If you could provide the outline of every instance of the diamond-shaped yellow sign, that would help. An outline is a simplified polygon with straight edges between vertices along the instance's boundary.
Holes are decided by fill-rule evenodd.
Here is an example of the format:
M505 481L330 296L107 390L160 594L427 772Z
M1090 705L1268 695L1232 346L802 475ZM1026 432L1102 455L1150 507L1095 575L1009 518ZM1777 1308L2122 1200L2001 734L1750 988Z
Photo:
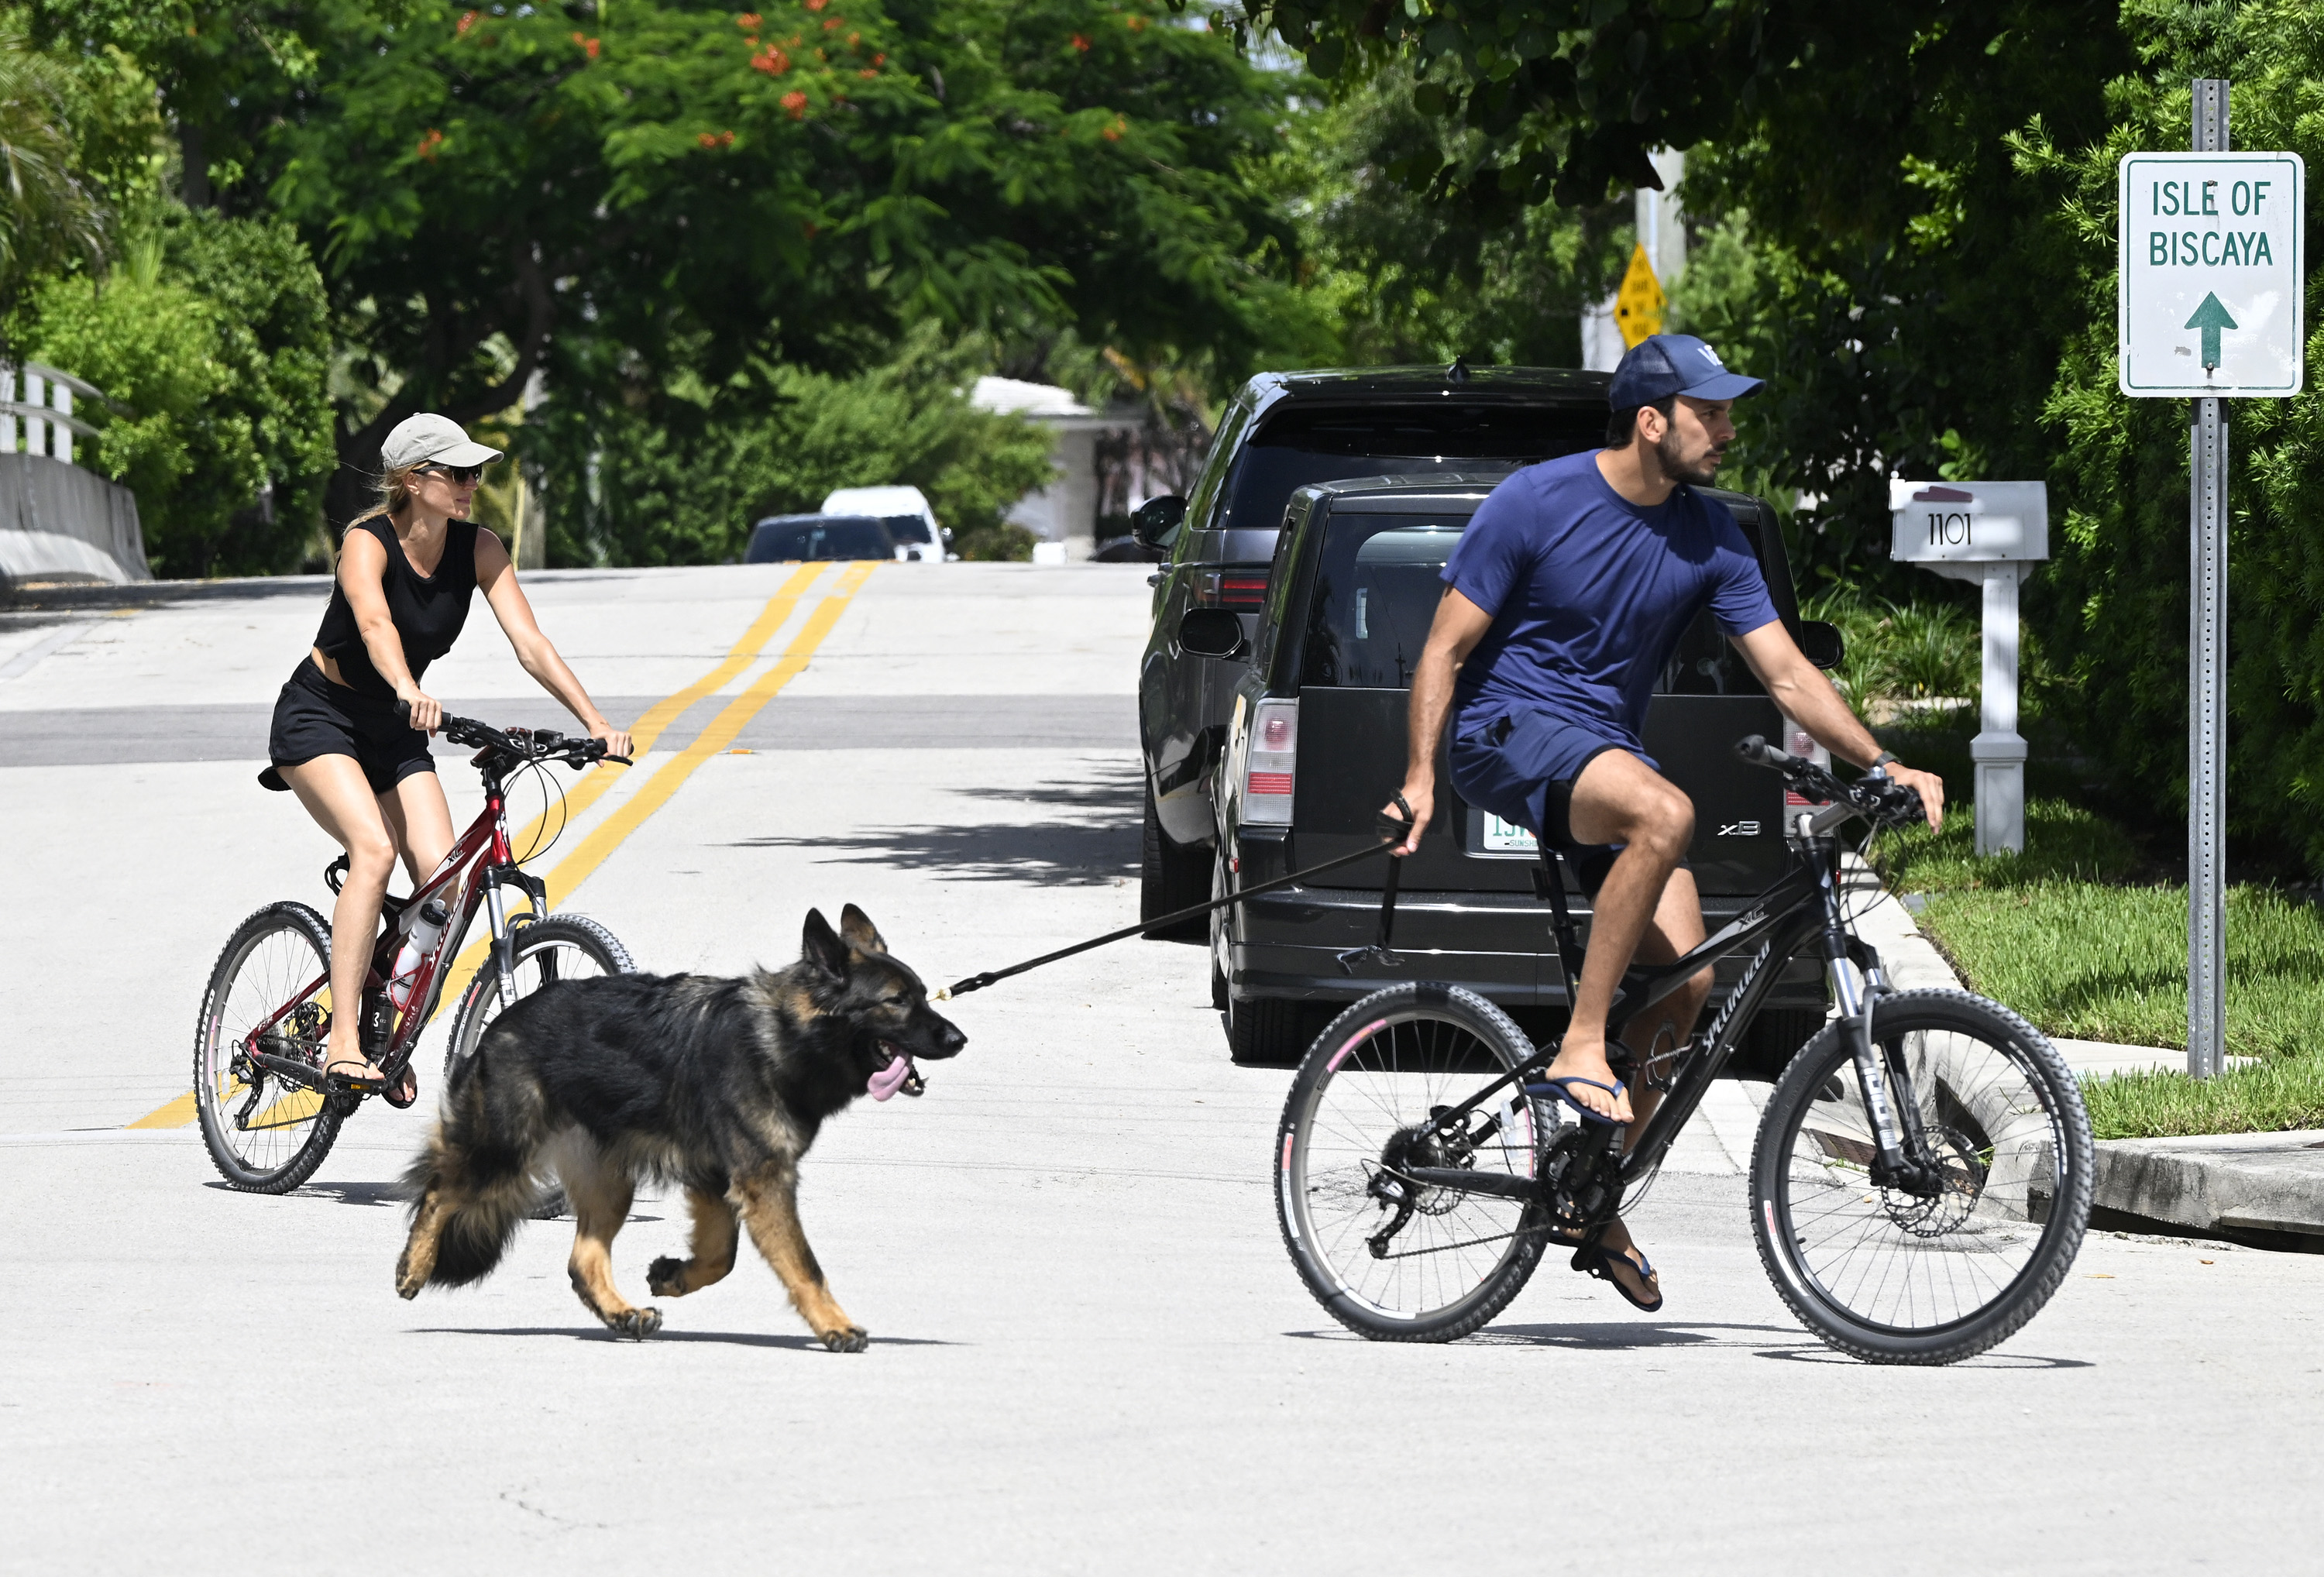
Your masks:
M1643 244L1637 245L1616 296L1615 318L1627 347L1634 347L1647 337L1661 331L1666 297L1655 273Z

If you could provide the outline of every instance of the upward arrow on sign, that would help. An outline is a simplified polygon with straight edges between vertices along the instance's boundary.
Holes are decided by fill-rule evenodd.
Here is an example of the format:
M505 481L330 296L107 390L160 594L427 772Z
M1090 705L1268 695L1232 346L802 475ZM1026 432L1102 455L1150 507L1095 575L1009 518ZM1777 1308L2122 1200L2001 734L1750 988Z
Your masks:
M2222 329L2233 329L2238 327L2214 292L2207 292L2205 299L2183 327L2201 330L2201 364L2208 372L2220 366L2220 335Z

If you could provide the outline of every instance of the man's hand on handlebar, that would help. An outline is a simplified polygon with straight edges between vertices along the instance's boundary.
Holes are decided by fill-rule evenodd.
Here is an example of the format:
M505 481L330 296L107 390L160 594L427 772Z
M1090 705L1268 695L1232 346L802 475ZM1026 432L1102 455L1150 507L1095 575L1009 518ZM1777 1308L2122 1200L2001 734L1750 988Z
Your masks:
M1933 830L1941 829L1944 805L1944 791L1941 779L1935 774L1907 768L1897 762L1890 762L1884 770L1890 781L1918 792L1928 825Z
M1393 853L1401 858L1416 851L1424 829L1427 825L1433 813L1433 785L1409 782L1403 786L1400 798L1410 808L1410 828L1403 841ZM1405 811L1394 798L1379 812L1383 823L1402 823L1406 820Z
M444 715L441 705L415 686L399 694L399 712L403 713L408 725L432 734L441 730Z

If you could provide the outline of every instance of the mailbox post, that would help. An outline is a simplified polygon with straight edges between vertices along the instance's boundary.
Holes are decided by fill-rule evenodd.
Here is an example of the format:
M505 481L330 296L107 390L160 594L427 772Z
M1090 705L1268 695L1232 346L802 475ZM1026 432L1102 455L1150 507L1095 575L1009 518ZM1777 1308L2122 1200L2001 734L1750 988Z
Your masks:
M1976 851L1980 854L2024 852L2025 742L2019 733L2019 587L2026 567L2047 558L2046 484L2039 482L1931 483L1891 481L1892 557L1951 577L1982 585L1981 729L1970 744L1976 769Z

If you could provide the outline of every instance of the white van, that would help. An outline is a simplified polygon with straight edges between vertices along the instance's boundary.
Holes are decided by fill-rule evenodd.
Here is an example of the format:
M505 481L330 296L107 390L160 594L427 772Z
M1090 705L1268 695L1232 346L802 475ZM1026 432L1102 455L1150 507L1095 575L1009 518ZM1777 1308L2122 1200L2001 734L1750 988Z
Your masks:
M826 496L820 509L826 515L871 516L881 520L896 540L899 559L941 562L955 558L949 550L953 533L939 525L924 493L916 486L899 484L836 489Z

